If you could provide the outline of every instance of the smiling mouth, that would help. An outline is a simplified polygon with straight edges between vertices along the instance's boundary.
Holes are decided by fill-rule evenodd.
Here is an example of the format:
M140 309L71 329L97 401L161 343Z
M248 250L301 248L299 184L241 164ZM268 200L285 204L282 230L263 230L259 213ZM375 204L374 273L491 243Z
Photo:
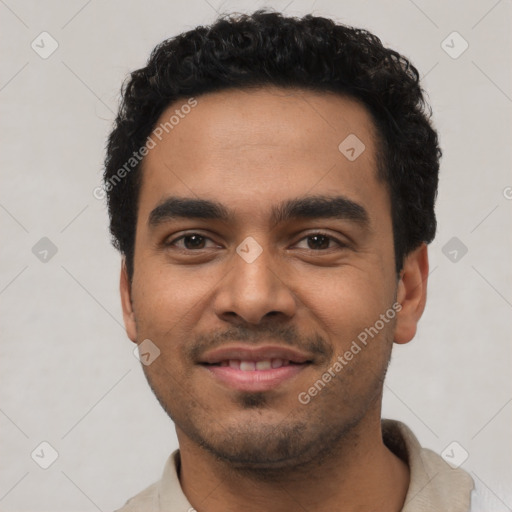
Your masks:
M217 363L202 363L208 366L227 367L242 371L262 371L276 369L292 365L301 366L310 363L310 361L306 361L302 363L299 363L288 360L277 358L271 358L273 359L255 360L242 360L234 359L224 360Z
M200 366L207 370L215 383L231 390L247 392L267 392L278 389L284 385L291 382L301 373L311 366L311 361L297 362L293 362L289 360L277 358L250 360L229 359L214 363L202 363Z

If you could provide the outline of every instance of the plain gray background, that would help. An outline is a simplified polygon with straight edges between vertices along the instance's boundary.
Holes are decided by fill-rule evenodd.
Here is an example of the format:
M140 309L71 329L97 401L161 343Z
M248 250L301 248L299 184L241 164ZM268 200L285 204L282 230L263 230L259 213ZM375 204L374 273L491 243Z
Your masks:
M177 447L174 427L153 396L123 329L118 288L120 257L109 244L106 207L92 192L100 184L105 141L116 111L120 86L127 73L144 65L151 49L160 41L201 24L212 23L218 12L247 11L266 5L296 16L311 12L374 31L385 43L409 57L423 77L443 150L437 211L439 224L438 235L430 247L431 270L427 308L414 341L395 348L385 388L383 415L406 422L424 445L440 453L454 441L470 454L462 466L498 496L505 510L512 510L511 361L511 154L511 2L506 0L456 1L251 1L192 0L168 1L75 0L66 2L0 0L2 62L0 83L1 165L0 218L2 232L0 286L2 338L1 351L0 421L1 437L0 511L111 511L158 478L169 453ZM51 450L40 442L49 442L59 456L47 470L38 465L50 461ZM59 46L47 59L39 55L52 47L47 31Z

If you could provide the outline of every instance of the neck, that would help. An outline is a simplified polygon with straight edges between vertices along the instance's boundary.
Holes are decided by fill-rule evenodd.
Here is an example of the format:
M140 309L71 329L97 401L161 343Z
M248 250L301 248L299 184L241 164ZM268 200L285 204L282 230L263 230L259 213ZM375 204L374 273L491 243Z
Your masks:
M321 460L303 461L299 467L296 463L273 469L235 468L228 462L220 460L185 436L183 432L177 429L181 462L179 478L183 491L194 508L203 512L223 512L244 510L250 512L265 510L269 512L284 512L294 509L314 510L318 512L337 510L341 508L345 511L376 510L383 512L399 512L402 508L409 484L409 470L406 464L389 450L383 442L379 415L374 421L358 424L340 440L329 455Z

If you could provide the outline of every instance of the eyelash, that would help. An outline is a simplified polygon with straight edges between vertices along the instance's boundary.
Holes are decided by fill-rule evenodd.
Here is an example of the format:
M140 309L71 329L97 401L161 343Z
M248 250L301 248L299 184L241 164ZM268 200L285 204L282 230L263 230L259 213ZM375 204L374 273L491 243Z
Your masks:
M329 234L320 231L316 231L308 234L299 240L298 242L300 242L311 237L317 236L321 236L326 238L337 243L339 248L344 248L348 247L348 244L343 242ZM172 247L177 242L191 236L197 235L206 240L211 240L210 238L197 232L191 232L183 235L168 242L163 243L167 247ZM199 252L206 249L197 249L197 250L178 247L179 250L186 252ZM306 249L315 252L326 252L334 248L330 247L326 249Z

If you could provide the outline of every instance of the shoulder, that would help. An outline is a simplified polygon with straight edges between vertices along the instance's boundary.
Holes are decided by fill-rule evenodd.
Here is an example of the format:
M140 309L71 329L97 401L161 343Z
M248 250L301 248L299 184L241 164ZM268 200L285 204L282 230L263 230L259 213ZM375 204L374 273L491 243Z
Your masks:
M131 498L120 508L115 510L114 512L149 512L154 510L158 510L158 505L157 501L158 495L158 489L159 483L156 482L145 489L138 494Z
M163 511L168 512L175 511L187 512L193 510L181 488L179 479L180 453L178 448L168 458L165 464L161 479L146 488L130 499L120 508L114 512L154 512Z

